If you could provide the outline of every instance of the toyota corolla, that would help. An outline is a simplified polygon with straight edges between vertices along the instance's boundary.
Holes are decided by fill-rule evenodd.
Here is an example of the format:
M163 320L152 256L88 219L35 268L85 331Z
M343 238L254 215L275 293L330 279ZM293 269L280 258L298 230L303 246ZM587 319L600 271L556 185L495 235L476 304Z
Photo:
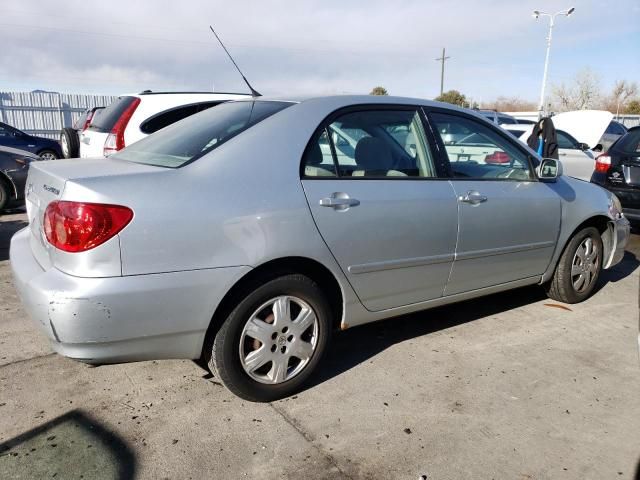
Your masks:
M292 101L253 99L223 104L168 127L106 159L41 162L31 165L27 193L29 226L12 237L10 256L16 285L27 310L60 354L93 364L167 358L203 358L229 390L248 400L269 401L298 391L320 362L333 331L526 285L540 284L552 299L572 304L590 297L602 269L620 262L630 232L616 196L595 185L565 177L559 161L541 158L503 130L471 112L438 103L406 98L359 96L339 96Z

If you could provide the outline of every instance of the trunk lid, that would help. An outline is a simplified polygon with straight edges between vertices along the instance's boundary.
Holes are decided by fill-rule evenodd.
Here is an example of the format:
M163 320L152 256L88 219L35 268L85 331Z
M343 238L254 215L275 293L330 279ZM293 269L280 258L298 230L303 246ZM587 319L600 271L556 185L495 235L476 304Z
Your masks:
M76 159L36 162L31 162L27 182L25 200L31 233L30 242L31 248L35 258L43 269L48 270L55 265L57 250L48 242L44 233L43 224L44 213L48 205L55 200L70 200L92 202L99 201L95 193L89 190L91 181L103 178L142 173L164 171L162 168L122 161L101 158L99 159ZM88 187L83 188L83 198L68 198L65 192L70 184L75 187L86 182ZM116 203L112 201L105 203Z
M562 113L552 117L554 127L564 131L575 137L578 141L586 144L592 149L596 146L602 137L613 117L613 114L607 111L591 110L583 110Z

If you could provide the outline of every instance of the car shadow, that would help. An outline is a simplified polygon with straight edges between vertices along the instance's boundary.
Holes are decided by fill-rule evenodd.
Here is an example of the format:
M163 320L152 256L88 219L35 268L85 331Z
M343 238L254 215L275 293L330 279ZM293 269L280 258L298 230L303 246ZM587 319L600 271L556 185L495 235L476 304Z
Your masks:
M317 375L313 376L307 388L315 386L343 373L364 362L397 343L441 331L452 327L511 310L540 301L548 300L550 304L557 304L546 296L544 289L538 285L511 290L507 296L503 292L446 306L439 307L360 326L341 332L333 337L333 343ZM633 253L627 251L622 261L613 268L602 272L594 293L610 282L615 283L630 275L640 266L640 262Z
M19 230L27 226L28 222L25 220L12 220L8 221L0 221L0 261L7 260L9 257L9 252L10 240L13 235Z
M24 433L0 443L0 478L98 478L124 480L130 480L136 477L137 463L135 453L125 440L108 429L97 420L80 410L73 410L65 414L42 424ZM37 412L35 418L42 418L45 412Z
M516 289L506 295L500 293L458 303L380 321L353 328L334 335L331 347L318 372L307 384L307 388L311 388L345 372L368 360L390 347L401 342L433 333L540 301L547 298L542 288L535 286Z

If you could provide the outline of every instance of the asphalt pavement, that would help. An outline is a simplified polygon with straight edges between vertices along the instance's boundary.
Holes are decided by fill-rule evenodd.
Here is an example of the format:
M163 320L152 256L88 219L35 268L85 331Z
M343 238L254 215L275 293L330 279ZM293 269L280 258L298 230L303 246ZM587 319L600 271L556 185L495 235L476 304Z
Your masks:
M157 479L276 479L636 479L640 454L640 371L637 342L640 236L635 234L622 263L603 274L596 295L580 305L564 305L548 299L538 287L530 287L347 330L336 335L324 366L305 392L271 404L254 404L237 399L196 362L185 360L156 361L91 367L57 356L23 310L12 285L8 257L9 237L26 224L24 213L0 216L0 479L62 478Z

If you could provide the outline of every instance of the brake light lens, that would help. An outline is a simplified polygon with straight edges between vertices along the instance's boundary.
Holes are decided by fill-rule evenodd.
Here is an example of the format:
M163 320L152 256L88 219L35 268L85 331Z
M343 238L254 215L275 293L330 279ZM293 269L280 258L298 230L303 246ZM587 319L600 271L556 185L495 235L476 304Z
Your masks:
M43 228L48 242L58 249L68 252L81 252L89 250L107 241L121 231L133 218L133 211L127 207L116 205L62 201L53 201L47 207L44 215Z
M485 159L485 163L492 164L506 164L511 162L511 157L506 153L502 151L496 151L491 154L486 155Z
M125 147L124 134L127 125L141 101L140 98L134 97L129 105L123 112L115 123L105 142L103 149L103 155L106 157L124 148Z
M595 171L599 173L607 173L611 166L611 157L606 154L600 154L596 159L595 167Z
M94 112L89 112L85 120L83 127L82 126L81 132L84 132L89 126L94 115Z

